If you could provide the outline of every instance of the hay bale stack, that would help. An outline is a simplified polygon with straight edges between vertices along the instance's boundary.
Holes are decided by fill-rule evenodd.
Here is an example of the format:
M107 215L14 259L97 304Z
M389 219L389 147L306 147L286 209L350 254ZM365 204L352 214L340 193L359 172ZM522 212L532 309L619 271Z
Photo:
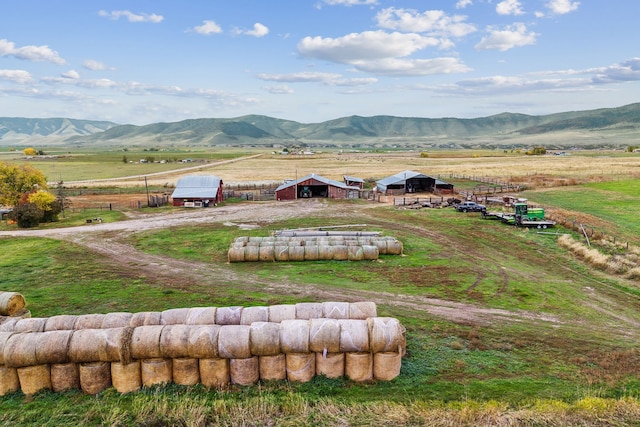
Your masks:
M0 397L10 393L16 392L20 389L20 385L17 370L16 368L9 368L0 364Z
M309 345L309 350L312 352L327 353L325 352L336 353L340 351L340 325L337 319L316 318L310 320Z
M250 325L256 322L264 322L268 321L269 313L269 307L265 306L255 306L251 307L245 307L242 311L240 322L241 325Z
M0 332L0 366L5 365L5 350L6 344L11 336L15 333L13 332Z
M304 260L307 261L317 261L319 256L319 251L318 246L314 244L315 245L305 245L304 248Z
M284 304L280 305L273 305L269 307L269 322L273 322L280 323L285 320L289 320L296 319L296 309L295 305L291 304Z
M288 257L289 261L304 261L305 259L305 247L303 246L289 246Z
M247 262L255 262L259 261L259 253L260 247L258 246L247 246L245 247L244 248L244 261Z
M334 254L334 248L333 246L325 245L319 245L317 246L318 250L317 259L318 260L324 261L333 260Z
M267 261L271 261L271 262L275 261L275 253L274 246L270 245L266 245L268 246L260 246L259 249L259 261L265 262Z
M218 354L220 358L235 359L245 359L252 356L250 346L250 326L246 325L224 325L219 329L218 344Z
M103 323L106 316L105 314L99 314L91 314L79 315L76 320L74 327L76 329L101 329Z
M141 360L141 375L142 385L146 387L150 387L154 385L160 385L172 382L172 359L154 358L151 359L145 359Z
M280 323L270 322L255 322L250 325L250 354L256 356L274 356L280 354Z
M130 363L112 362L111 366L112 386L120 393L128 393L137 391L142 387L141 372L141 364L139 360L135 360Z
M72 334L69 346L68 356L70 361L78 363L105 362L119 362L128 363L132 357L132 350L131 346L134 339L135 333L139 328L123 327L125 328L97 329L91 329L77 330Z
M105 315L101 327L102 329L115 328L126 327L130 325L130 322L133 315L132 313L124 312L113 312Z
M196 307L189 309L187 316L184 322L189 325L210 325L215 324L217 307Z
M252 357L243 359L229 359L229 371L231 383L236 385L247 386L257 383L259 379L259 359L256 355Z
M37 364L65 364L69 362L69 349L71 338L74 333L71 329L67 331L53 331L38 333L31 333L38 337L36 344L36 356Z
M347 246L348 252L348 260L351 261L360 261L364 260L364 255L363 251L362 246L353 245L351 246Z
M345 370L345 357L344 353L337 352L339 353L315 353L316 362L316 374L325 376L328 378L339 378L344 376Z
M185 324L188 313L190 308L176 308L174 309L170 309L162 311L161 314L160 324L165 325L181 324Z
M314 376L316 371L315 362L315 353L288 353L286 356L286 366L287 380L294 382L309 382Z
M26 308L26 303L23 295L19 293L15 292L10 292L0 291L0 315L7 316L13 316L22 310Z
M163 325L148 325L134 328L131 340L131 355L133 359L148 359L161 358L162 354L160 346L160 341L162 330L165 326Z
M191 326L187 325L166 325L162 330L160 338L160 350L163 358L167 358L174 359L188 357L188 345Z
M402 255L403 251L403 244L398 240L391 238L386 240L386 254L393 255Z
M78 316L74 315L59 315L48 318L46 322L44 331L65 330L71 330L75 329L75 324L77 320Z
M0 332L14 332L16 323L21 319L16 317L0 316Z
M201 359L218 358L218 339L221 326L217 325L195 325L190 327L187 348L187 353L188 357Z
M46 324L47 318L23 318L25 319L20 319L15 323L14 328L14 333L43 332Z
M230 382L230 368L229 359L213 358L203 358L199 360L200 383L206 387L219 389L228 386Z
M280 334L280 349L282 353L309 353L310 329L310 320L289 319L281 321Z
M289 261L289 247L286 245L282 245L282 244L274 247L274 255L275 261L284 262Z
M200 383L199 363L198 359L192 358L174 358L172 361L172 372L173 382L180 385L191 386Z
M377 316L377 307L376 303L363 301L364 302L357 302L349 304L349 319L358 319L362 320L375 317Z
M368 352L347 352L345 355L345 375L354 381L359 382L371 381L373 378L373 355Z
M323 313L322 317L326 318L343 319L349 319L349 302L323 302Z
M17 368L37 365L36 349L39 336L42 333L27 333L25 334L13 334L8 337L4 345L3 357L4 366Z
M295 306L295 318L305 320L317 318L321 318L323 311L322 303L296 303Z
M280 353L280 354L259 357L259 375L261 380L284 380L287 378L286 359L285 354Z
M376 380L389 381L399 376L401 368L401 360L402 356L400 353L392 352L385 352L381 353L373 353L373 375Z
M232 263L235 262L244 262L245 260L245 247L243 246L232 246L228 251L228 262Z
M388 317L372 317L367 320L368 324L372 353L392 352L396 352L403 354L406 346L405 337L405 329L397 319Z
M232 306L230 307L221 307L216 310L216 319L215 323L219 325L240 325L243 308L242 306Z
M134 327L154 325L161 325L161 320L162 312L139 312L133 314L131 320L129 326Z
M333 249L333 260L340 261L346 261L349 259L349 255L348 246L346 245L337 245L332 247Z
M364 245L362 246L363 256L363 260L377 260L379 257L379 251L377 246L371 245Z
M63 363L59 364L50 364L51 385L54 392L61 392L80 389L80 385L79 366L75 363Z
M30 396L38 392L39 391L52 388L51 384L50 367L49 365L34 365L17 368L17 372L21 390L25 395Z
M89 363L81 363L79 366L79 370L80 386L83 392L90 395L95 395L100 393L108 388L112 386L111 369L111 364L107 362L93 362Z
M367 352L370 350L369 335L369 329L366 320L344 319L338 319L340 326L340 351L345 353L350 352Z

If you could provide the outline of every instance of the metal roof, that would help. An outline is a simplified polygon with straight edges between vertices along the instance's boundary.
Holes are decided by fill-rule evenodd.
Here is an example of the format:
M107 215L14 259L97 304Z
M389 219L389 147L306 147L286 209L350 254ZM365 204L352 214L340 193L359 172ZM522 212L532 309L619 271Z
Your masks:
M172 194L172 198L176 199L185 198L189 198L216 199L218 191L222 183L220 178L210 175L195 175L193 176L186 176L179 179Z
M406 170L406 171L384 178L375 182L378 186L382 185L386 187L386 186L396 184L403 184L407 179L416 178L430 178L430 177L415 171Z
M333 180L312 173L296 180L284 183L277 187L275 191L277 192L283 189L298 185L302 182L310 179L314 179L325 184L345 189L360 190L360 188L356 186L348 186L342 182L337 181Z
M345 175L343 177L344 180L354 182L359 182L363 183L365 182L364 179L356 177Z

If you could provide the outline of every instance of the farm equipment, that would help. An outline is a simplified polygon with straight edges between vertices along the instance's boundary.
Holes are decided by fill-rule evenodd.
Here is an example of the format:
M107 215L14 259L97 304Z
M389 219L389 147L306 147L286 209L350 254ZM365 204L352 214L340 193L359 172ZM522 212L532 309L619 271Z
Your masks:
M530 207L525 203L513 203L514 212L489 212L483 213L483 217L489 219L499 219L505 223L517 226L524 227L546 228L555 226L556 222L546 219L545 218L545 212L543 208Z
M312 195L311 189L307 186L303 186L301 192L301 197L304 198L310 198Z

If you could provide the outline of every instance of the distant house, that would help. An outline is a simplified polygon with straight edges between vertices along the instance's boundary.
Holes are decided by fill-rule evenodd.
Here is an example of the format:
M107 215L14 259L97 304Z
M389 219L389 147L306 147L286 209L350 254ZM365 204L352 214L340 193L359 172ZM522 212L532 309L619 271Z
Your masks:
M362 190L364 187L364 180L360 178L344 175L346 176L343 176L344 183L348 186L354 186L359 188Z
M378 192L389 195L421 192L440 193L448 194L453 193L454 185L432 177L416 172L407 170L386 178L376 181L376 188Z
M198 175L194 176L186 176L179 179L172 194L172 200L173 206L196 207L206 207L213 206L223 200L222 191L223 182L220 178L210 175L205 175L201 176Z
M359 198L360 188L356 186L350 186L338 181L328 179L316 174L311 174L296 180L288 180L276 189L275 194L277 200L290 200L306 198L336 198L340 199L353 198Z

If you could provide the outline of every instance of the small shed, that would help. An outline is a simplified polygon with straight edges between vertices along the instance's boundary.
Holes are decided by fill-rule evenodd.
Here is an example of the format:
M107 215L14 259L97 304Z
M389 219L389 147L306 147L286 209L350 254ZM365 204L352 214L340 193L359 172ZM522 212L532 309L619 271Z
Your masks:
M223 182L220 178L210 175L185 176L179 179L172 194L172 200L173 206L196 207L206 207L213 206L223 200L222 191Z
M312 173L299 179L287 181L279 186L275 191L276 200L292 200L302 198L336 198L340 199L355 198L359 198L360 188L356 186L349 186L344 183L326 178Z
M428 176L418 172L408 170L386 178L376 181L376 187L379 192L389 195L421 192L440 193L452 193L454 186L436 178Z
M343 176L344 183L348 186L352 186L357 187L362 190L364 187L364 180L360 178L351 176L344 175L346 176Z

